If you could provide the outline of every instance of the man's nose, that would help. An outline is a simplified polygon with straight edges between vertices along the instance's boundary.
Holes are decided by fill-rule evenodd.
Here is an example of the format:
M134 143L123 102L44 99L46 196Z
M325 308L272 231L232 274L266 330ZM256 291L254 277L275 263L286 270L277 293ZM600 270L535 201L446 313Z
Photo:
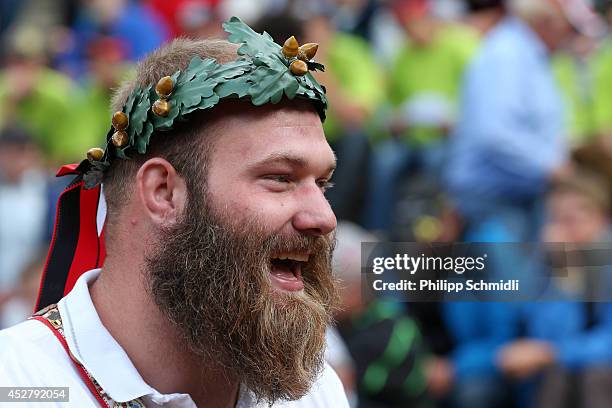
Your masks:
M336 227L337 223L335 215L329 203L320 189L316 185L312 188L309 188L308 192L301 198L300 196L299 209L293 218L293 227L297 230L305 234L313 236L323 236L333 231Z

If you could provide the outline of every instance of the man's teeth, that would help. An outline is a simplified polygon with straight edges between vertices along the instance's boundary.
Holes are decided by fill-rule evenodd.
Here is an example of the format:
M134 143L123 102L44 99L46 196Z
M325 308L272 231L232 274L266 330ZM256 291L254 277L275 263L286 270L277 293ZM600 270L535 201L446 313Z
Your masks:
M284 253L273 257L276 259L283 260L287 259L302 262L307 262L309 258L309 255L304 254L290 253Z

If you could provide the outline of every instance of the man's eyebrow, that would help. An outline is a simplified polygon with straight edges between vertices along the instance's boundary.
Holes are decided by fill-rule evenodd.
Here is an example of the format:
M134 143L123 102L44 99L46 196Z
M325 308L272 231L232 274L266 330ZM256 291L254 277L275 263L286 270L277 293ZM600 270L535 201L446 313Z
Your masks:
M284 163L297 168L303 169L308 167L308 161L304 158L300 156L295 155L288 153L271 153L268 157L249 166L251 169L256 168L262 167L268 165L279 163ZM328 167L328 172L334 171L336 167L336 157L334 153L334 159L332 164Z

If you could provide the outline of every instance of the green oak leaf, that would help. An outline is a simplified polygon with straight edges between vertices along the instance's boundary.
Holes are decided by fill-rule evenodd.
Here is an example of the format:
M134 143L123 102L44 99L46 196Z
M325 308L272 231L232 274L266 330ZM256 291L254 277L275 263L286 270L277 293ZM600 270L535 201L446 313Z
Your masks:
M202 99L198 105L193 106L189 108L185 108L182 112L182 115L186 115L196 110L200 110L212 108L214 106L219 102L219 97L217 94L213 93L210 97L204 98Z
M287 85L289 86L285 86L284 91L287 98L291 100L295 98L299 89L299 84L298 82L292 74L287 75L293 77L293 81L292 81Z
M299 84L293 74L285 67L285 69L278 71L263 66L256 69L249 79L254 83L247 93L251 96L251 101L255 106L259 106L269 102L275 104L279 102L284 94L294 96L299 88Z
M151 115L155 130L170 130L174 121L180 114L179 104L176 103L172 97L167 100L170 104L170 111L168 115L164 117L157 115L151 111Z
M275 65L278 69L277 62L277 58L268 56L262 54L258 54L252 58L252 62L255 67L264 66L266 66L274 69Z
M84 183L85 189L89 189L93 188L99 184L103 181L104 173L110 166L110 163L107 161L101 161L99 162L94 162L91 166L89 170L83 176Z
M217 65L215 60L209 58L204 60L196 55L190 62L187 69L179 75L178 86L193 80L197 76L208 76L208 72L214 68Z
M254 56L260 53L268 55L276 54L280 51L281 46L275 43L272 38L268 33L259 34L254 31L237 17L233 17L226 21L223 25L224 30L229 33L228 40L233 43L242 45L238 50L238 55L245 55Z
M238 59L240 60L232 61L222 65L218 65L214 71L209 76L209 78L221 81L236 78L243 74L252 70L251 60L242 59Z
M305 76L301 76L303 77L298 77L298 81L300 85L300 87L298 91L298 94L309 99L316 99L318 94L317 92Z
M179 81L179 77L180 77L182 73L179 69L179 71L176 71L171 77L172 80L174 85L174 88L175 90ZM152 90L155 91L155 87L152 87Z
M140 90L134 90L128 97L128 98L125 105L124 104L123 112L129 115L131 113L134 102L139 95L140 94Z
M146 154L146 149L150 141L150 138L154 130L152 123L148 122L145 125L142 133L136 137L135 145L139 154Z
M214 88L217 83L212 81L195 81L187 86L180 88L172 98L171 101L180 106L179 109L183 112L185 108L190 108L193 106L197 106L203 98L208 98L214 94Z
M245 97L248 93L250 86L249 79L250 75L248 76L245 75L234 79L234 80L225 82L220 84L215 88L215 92L220 99L225 98L234 95L239 98Z
M136 98L134 104L132 111L129 115L129 126L128 131L129 141L129 145L133 145L136 136L142 132L144 124L148 121L148 114L151 104L149 96L151 87L149 87Z
M309 71L304 76L304 78L307 82L309 86L321 95L325 95L325 91L312 75Z
M129 144L128 146L127 146L123 148L117 148L116 151L116 155L118 158L125 159L129 159L125 152L130 146Z
M194 57L190 64L188 71L193 71L186 78L191 80L189 84L181 83L179 88L174 96L174 100L179 104L181 115L186 115L198 109L206 109L212 106L218 102L219 98L214 92L215 87L221 82L225 80L224 76L236 77L242 74L248 65L248 61L237 61L223 65L218 65L214 59L209 59L203 60L198 57Z

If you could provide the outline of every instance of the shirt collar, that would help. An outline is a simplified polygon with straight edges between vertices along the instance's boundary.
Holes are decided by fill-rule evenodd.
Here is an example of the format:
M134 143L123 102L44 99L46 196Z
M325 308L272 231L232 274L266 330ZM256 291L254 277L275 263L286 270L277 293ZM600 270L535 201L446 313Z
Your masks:
M70 350L77 360L81 363L112 399L118 402L126 402L149 394L155 399L165 400L179 394L163 396L145 382L136 369L125 352L103 325L92 302L88 286L95 281L100 273L100 268L86 272L79 278L71 292L61 300L58 304L64 327L64 333ZM181 398L187 397L181 393Z

